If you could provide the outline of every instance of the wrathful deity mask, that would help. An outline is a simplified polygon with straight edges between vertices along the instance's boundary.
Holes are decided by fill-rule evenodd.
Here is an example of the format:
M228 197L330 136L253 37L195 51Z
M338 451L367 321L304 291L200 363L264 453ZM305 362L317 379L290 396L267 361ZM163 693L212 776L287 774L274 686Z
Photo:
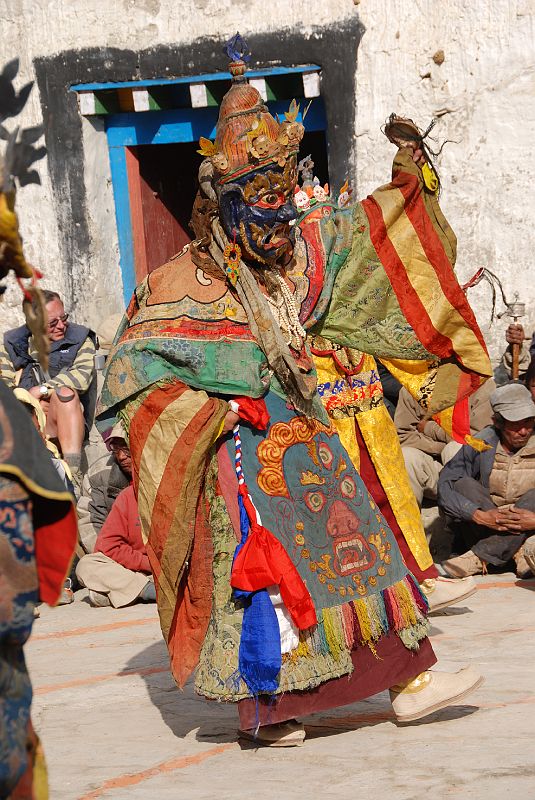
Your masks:
M237 34L225 48L232 60L229 67L233 83L221 102L215 142L201 136L199 151L209 163L212 171L210 180L212 199L217 198L219 219L229 243L235 259L238 250L241 258L257 267L282 268L289 264L293 256L294 240L292 224L297 215L293 196L297 178L297 152L304 133L304 126L298 119L300 108L294 99L282 121L273 117L256 88L249 84L245 75L249 52L245 42Z
M294 157L287 160L283 168L273 164L262 167L218 188L219 208L221 222L229 241L235 242L241 247L244 260L253 262L257 265L268 267L284 267L291 261L294 245L294 229L292 225L297 215L295 205L292 200L296 177L296 161Z

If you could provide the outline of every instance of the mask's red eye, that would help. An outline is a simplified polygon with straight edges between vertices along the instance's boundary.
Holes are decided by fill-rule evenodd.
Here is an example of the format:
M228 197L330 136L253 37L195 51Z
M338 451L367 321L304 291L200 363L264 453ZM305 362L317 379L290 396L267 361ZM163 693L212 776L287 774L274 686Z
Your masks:
M341 482L340 486L340 490L343 497L351 499L355 497L356 493L356 486L355 482L352 477L346 475Z
M261 208L277 208L284 204L286 201L284 194L280 193L272 192L262 196L254 205Z
M325 507L326 499L322 493L318 491L306 493L305 498L305 502L307 506L313 513L318 513Z
M333 462L333 456L332 452L326 443L321 442L318 447L319 456L323 464L327 469L331 469Z

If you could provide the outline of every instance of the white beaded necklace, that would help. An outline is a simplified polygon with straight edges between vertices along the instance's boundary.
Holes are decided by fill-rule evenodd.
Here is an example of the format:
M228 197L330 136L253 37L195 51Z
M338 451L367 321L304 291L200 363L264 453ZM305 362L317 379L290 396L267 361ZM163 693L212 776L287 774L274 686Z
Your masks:
M304 340L307 335L299 320L298 311L293 296L280 272L272 272L272 276L277 283L281 293L276 298L266 294L266 299L275 320L283 334L287 345L291 346L296 350L300 351Z

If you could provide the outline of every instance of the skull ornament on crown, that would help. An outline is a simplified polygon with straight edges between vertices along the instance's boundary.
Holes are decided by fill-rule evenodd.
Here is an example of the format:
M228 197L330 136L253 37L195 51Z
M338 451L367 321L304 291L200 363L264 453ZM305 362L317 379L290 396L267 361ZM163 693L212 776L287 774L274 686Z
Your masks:
M301 178L301 185L297 182L294 192L294 202L298 211L300 225L307 225L314 221L330 215L332 208L334 204L329 195L329 186L326 182L322 187L318 178L314 176L314 162L310 154L300 161L297 167L298 174Z
M294 246L294 232L292 226L297 214L293 199L297 176L297 152L304 133L304 126L298 121L299 107L293 100L283 122L279 122L272 116L257 90L245 79L246 63L249 59L247 45L238 34L224 47L231 60L229 70L232 76L232 85L222 101L217 125L215 143L202 137L199 151L209 163L203 162L200 171L201 187L209 170L212 199L218 203L217 215L228 241L239 246L242 259L256 267L282 268L291 262Z

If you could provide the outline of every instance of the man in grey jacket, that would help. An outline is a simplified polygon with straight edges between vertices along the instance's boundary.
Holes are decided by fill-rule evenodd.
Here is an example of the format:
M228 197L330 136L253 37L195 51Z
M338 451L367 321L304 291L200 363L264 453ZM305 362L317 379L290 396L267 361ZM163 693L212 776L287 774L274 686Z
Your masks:
M493 424L478 435L489 447L480 452L467 445L442 469L438 484L438 503L469 549L463 555L444 561L443 566L449 576L462 577L483 573L487 563L502 568L514 557L519 577L524 577L530 573L530 568L523 555L523 544L535 531L535 404L528 389L524 385L511 383L496 389L490 397L493 414Z
M438 480L442 468L460 449L461 445L450 438L443 428L427 416L425 410L403 387L399 393L394 419L409 479L418 504L422 506L424 497L429 500L436 501ZM476 434L491 423L492 414L488 398L495 387L494 380L489 380L471 396L469 405L470 411L470 427L472 435Z

